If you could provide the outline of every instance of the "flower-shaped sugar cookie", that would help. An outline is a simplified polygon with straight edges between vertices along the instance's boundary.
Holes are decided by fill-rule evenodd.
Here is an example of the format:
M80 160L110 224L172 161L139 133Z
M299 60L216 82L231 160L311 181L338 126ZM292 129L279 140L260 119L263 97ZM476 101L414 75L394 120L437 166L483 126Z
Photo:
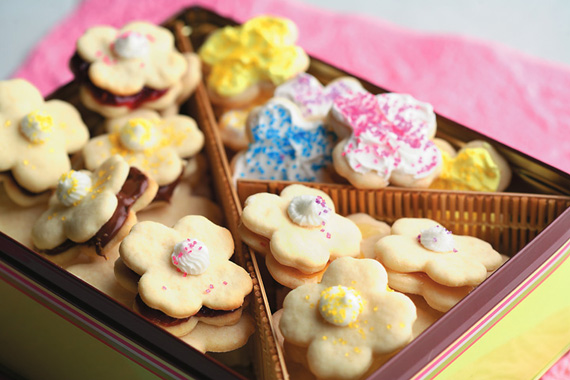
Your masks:
M291 291L285 298L279 327L286 343L290 344L297 348L306 348L307 363L311 372L319 378L352 379L358 378L367 371L375 359L392 353L408 343L412 338L412 327L416 318L416 309L412 301L405 295L388 290L386 272L380 263L372 259L357 259L346 257L332 261L319 284L306 284Z
M128 232L130 228L136 221L135 212L147 206L155 196L158 187L154 181L135 168L131 168L120 156L112 156L92 172L73 170L61 175L56 192L50 200L49 207L34 224L32 231L33 243L39 250L51 256L68 251L80 244L90 247L97 253L104 256L106 252L116 246Z
M232 311L241 307L245 296L252 291L252 280L246 271L229 260L234 251L233 238L228 230L214 224L204 217L192 215L181 219L171 228L158 223L147 221L136 224L120 246L121 259L126 266L139 275L138 289L140 297L146 306L161 311L172 318L187 318L196 315L203 306L218 311Z
M71 167L68 155L81 149L89 137L87 128L76 109L68 103L58 100L45 101L38 90L30 83L21 79L0 81L0 182L3 182L8 196L17 204L27 206L47 200L50 193L40 194L56 187L59 177Z
M119 30L109 26L97 26L89 29L77 40L77 51L69 64L76 78L82 84L81 97L86 106L108 117L115 117L123 115L133 109L141 107L162 110L179 101L182 94L186 96L194 89L201 77L199 59L195 54L183 55L174 48L174 38L171 32L165 28L141 21L136 21L128 24Z
M193 156L202 148L204 141L204 134L198 129L194 120L188 116L178 115L162 118L155 111L145 110L138 110L124 117L109 120L106 124L109 133L92 138L83 149L83 155L86 168L91 170L99 165L110 156L117 154L123 157L129 165L134 166L145 172L161 186L170 184L179 178L183 170L184 162L182 158L187 158Z
M308 68L309 60L305 52L295 44L298 34L297 26L289 19L267 16L261 16L252 19L237 27L229 26L215 31L200 48L199 55L210 71L206 82L213 102L235 107L247 103L259 95L263 87L278 85L300 73Z
M246 200L242 215L242 222L245 227L254 233L270 239L270 250L276 261L285 266L295 268L304 273L310 274L322 270L329 261L345 256L357 257L360 252L361 233L356 225L346 218L335 213L334 205L330 197L322 191L295 184L285 188L279 196L267 193L260 193L252 195Z
M414 105L414 99L406 95L394 94L384 94L376 96L368 93L358 93L350 96L343 96L336 98L331 112L336 120L342 120L351 130L350 136L342 140L334 149L333 160L335 168L340 175L346 178L355 186L361 188L383 188L390 182L396 185L407 187L428 187L441 171L441 152L430 139L435 132L435 124L428 121L423 108Z
M248 117L247 126L251 141L247 150L235 158L233 164L234 180L242 178L276 180L288 180L310 182L321 182L328 180L328 174L326 170L332 161L331 154L336 137L332 132L328 131L320 121L307 121L300 114L297 106L288 100L281 98L273 98L264 105L253 110Z
M487 272L494 270L502 264L503 260L500 254L488 243L476 237L455 235L435 221L429 219L403 218L398 220L393 224L391 234L379 240L375 245L376 258L387 268L393 271L403 273L424 272L433 280L440 284L452 287L475 286L481 283L487 276Z
M443 166L441 174L429 187L437 189L458 190L483 191L491 192L498 191L504 191L506 187L510 184L512 173L508 163L489 143L479 140L475 140L468 143L456 154L451 154L442 150Z
M281 97L289 99L299 107L303 116L307 119L312 119L323 120L329 112L333 104L334 99L341 96L365 91L359 81L351 77L343 77L335 79L324 87L315 77L307 73L300 73L300 74L277 87L274 93L274 97Z

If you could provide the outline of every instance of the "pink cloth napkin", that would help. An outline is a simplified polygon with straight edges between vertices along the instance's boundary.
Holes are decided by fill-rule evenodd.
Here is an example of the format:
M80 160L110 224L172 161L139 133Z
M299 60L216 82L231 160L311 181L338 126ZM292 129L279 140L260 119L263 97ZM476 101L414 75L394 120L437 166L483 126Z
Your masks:
M334 13L292 1L273 0L139 0L86 0L40 42L14 76L28 79L46 95L72 78L67 63L74 51L76 39L89 27L100 24L118 27L131 20L140 19L160 23L184 8L193 5L199 5L242 22L258 14L272 14L287 17L296 22L300 31L300 43L310 54L392 91L409 93L418 99L432 103L436 111L445 116L566 172L570 171L570 67L541 61L500 45L457 36L420 33L401 28L384 21L364 16ZM543 377L550 380L567 378L570 371L570 355L566 356Z

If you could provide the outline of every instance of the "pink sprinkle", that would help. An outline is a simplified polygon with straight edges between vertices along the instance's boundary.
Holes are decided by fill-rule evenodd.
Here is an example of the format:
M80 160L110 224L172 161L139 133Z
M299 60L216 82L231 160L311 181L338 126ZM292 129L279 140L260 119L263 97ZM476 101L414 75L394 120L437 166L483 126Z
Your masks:
M211 283L209 286L210 289L213 289L214 287L213 283L212 285Z
M102 56L104 54L99 50L97 51L96 51L95 55L98 57Z
M164 290L167 290L166 286L162 286L163 291Z
M147 39L151 42L154 42L155 40L155 39L152 35L148 34L146 35Z
M331 238L331 234L327 232L327 236L326 234L327 239L330 239Z
M322 229L321 228L320 232L324 232L326 230Z
M223 281L223 284L226 285L228 284L227 281Z
M455 253L459 252L454 248L453 251Z
M145 63L143 62L141 62L140 65L141 68L144 68L145 67Z
M206 289L205 292L205 293L209 293L212 291L210 289Z
M184 271L183 277L187 277L188 274L185 272Z

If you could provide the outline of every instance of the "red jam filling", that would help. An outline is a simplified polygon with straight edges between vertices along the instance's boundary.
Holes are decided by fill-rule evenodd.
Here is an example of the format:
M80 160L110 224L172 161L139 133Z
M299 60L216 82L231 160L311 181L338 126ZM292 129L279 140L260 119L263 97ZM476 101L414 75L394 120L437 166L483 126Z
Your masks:
M170 316L159 310L151 308L144 303L139 295L137 294L135 302L141 315L153 323L168 327L178 325L188 321L191 317L181 318L175 318ZM214 317L233 312L239 309L227 310L214 310L204 306L193 316L200 317Z
M150 88L145 86L140 92L132 95L124 96L116 95L108 91L95 86L89 77L88 72L90 63L82 59L77 52L71 59L69 64L76 80L80 83L86 86L96 101L105 106L125 106L131 109L139 108L143 103L156 100L165 94L169 90L167 89L159 90Z

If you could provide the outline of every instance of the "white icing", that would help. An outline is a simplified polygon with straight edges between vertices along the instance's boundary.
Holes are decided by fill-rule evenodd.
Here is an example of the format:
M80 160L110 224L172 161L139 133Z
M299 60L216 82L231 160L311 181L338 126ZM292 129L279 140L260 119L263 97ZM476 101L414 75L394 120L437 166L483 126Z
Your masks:
M205 244L198 240L194 239L185 239L175 245L171 256L172 262L183 274L198 275L204 273L207 269L210 263L209 256L209 252Z
M339 326L346 326L356 321L363 308L363 300L359 293L354 289L340 285L336 285L323 290L320 296L318 308L321 315L327 322Z
M416 140L412 139L402 139L397 142L396 165L395 171L401 174L410 175L417 179L423 178L432 174L442 164L441 152L432 141L422 137Z
M436 126L436 117L433 108L431 104L419 101L408 94L390 93L375 95L379 106L386 118L392 122L395 128L403 132L407 135L419 134L429 138L435 136Z
M158 133L153 123L147 119L139 118L135 118L129 120L120 130L120 140L123 146L132 151L142 151L153 147L159 142Z
M128 31L118 36L114 43L114 50L116 54L123 58L140 58L144 57L148 55L150 46L147 37L139 33L131 31Z
M378 128L371 128L363 131L359 136L353 135L348 139L344 150L347 161L350 167L356 172L363 174L373 171L379 176L387 180L390 176L395 166L395 160L394 153L397 148L396 137L382 131Z
M426 249L437 252L449 252L454 251L455 242L453 237L452 232L439 225L437 225L425 230L422 230L419 236L419 241Z
M20 124L20 132L32 143L37 144L47 141L53 132L53 120L51 115L38 111L32 111L23 117Z
M293 198L290 203L287 210L289 216L295 224L305 227L316 227L324 225L332 213L332 211L326 204L325 200L321 196L301 195Z
M75 205L83 199L91 190L92 182L91 178L88 174L81 172L72 170L67 173L62 175L59 180L56 191L56 196L61 203L67 207Z

